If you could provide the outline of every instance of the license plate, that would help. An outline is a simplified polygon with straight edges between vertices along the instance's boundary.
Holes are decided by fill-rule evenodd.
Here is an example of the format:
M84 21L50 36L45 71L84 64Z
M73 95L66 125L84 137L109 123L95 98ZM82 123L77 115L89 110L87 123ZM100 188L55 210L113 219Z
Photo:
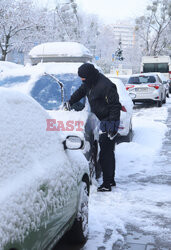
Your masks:
M143 93L141 92L146 93L148 92L148 88L135 88L135 91L139 93L139 92Z

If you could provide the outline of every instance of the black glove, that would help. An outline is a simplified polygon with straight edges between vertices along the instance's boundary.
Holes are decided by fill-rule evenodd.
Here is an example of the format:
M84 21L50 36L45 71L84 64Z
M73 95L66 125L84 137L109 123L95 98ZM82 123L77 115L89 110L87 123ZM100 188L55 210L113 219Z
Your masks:
M63 109L66 111L70 111L71 109L70 103L69 102L65 102L63 106Z
M117 136L118 132L116 131L109 131L108 133L108 137L111 141L112 140Z

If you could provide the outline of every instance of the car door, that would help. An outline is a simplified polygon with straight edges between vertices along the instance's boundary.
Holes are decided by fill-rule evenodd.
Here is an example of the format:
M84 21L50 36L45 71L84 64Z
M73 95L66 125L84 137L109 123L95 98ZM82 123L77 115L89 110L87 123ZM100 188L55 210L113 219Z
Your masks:
M160 83L161 87L162 100L164 100L166 97L166 90L162 80L161 79L157 74L157 81Z
M56 209L55 212L49 214L41 219L40 227L36 230L34 230L30 231L28 235L24 239L24 241L18 242L10 242L5 246L4 250L8 250L12 249L19 250L35 250L42 249L40 250L48 249L48 250L52 248L55 244L70 227L72 224L75 218L76 210L77 212L78 192L77 183L75 183L74 187L72 187L71 192L64 204ZM49 192L48 191L44 189L45 192ZM48 211L48 206L47 209Z

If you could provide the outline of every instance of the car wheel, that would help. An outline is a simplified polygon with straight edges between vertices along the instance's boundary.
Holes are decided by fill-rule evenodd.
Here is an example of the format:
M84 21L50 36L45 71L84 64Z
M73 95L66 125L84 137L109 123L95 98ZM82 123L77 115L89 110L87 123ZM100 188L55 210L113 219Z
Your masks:
M117 142L118 144L124 142L131 142L133 137L132 123L130 123L130 127L129 132L126 136L121 136L117 138Z
M166 102L166 94L165 92L165 97L162 101L163 104L167 103Z
M67 232L66 237L67 241L68 241L75 244L82 244L86 242L88 235L88 187L86 183L82 181L81 186L80 193L80 197L79 202L77 215L75 219L74 223L71 229Z
M162 102L164 105L166 102L166 96L165 98Z
M160 100L158 101L157 102L157 107L162 107L162 101Z

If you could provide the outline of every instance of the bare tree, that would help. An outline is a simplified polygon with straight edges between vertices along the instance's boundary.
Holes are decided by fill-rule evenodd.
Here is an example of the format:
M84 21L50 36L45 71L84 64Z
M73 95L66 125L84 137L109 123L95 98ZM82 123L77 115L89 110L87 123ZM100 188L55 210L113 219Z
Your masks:
M144 54L147 55L158 55L163 53L163 51L168 45L171 41L167 37L165 32L171 22L171 1L169 0L155 0L153 1L152 1L151 5L147 6L146 12L144 16L142 16L136 19L136 31L138 35L141 39L142 46L144 47Z
M6 60L6 57L9 52L15 47L20 46L22 39L24 39L29 36L27 31L31 29L33 21L33 15L30 14L31 6L30 2L28 0L20 1L15 1L15 0L12 2L8 0L1 0L0 13L0 32L1 30L0 37L0 48L2 52L2 56L1 60Z

